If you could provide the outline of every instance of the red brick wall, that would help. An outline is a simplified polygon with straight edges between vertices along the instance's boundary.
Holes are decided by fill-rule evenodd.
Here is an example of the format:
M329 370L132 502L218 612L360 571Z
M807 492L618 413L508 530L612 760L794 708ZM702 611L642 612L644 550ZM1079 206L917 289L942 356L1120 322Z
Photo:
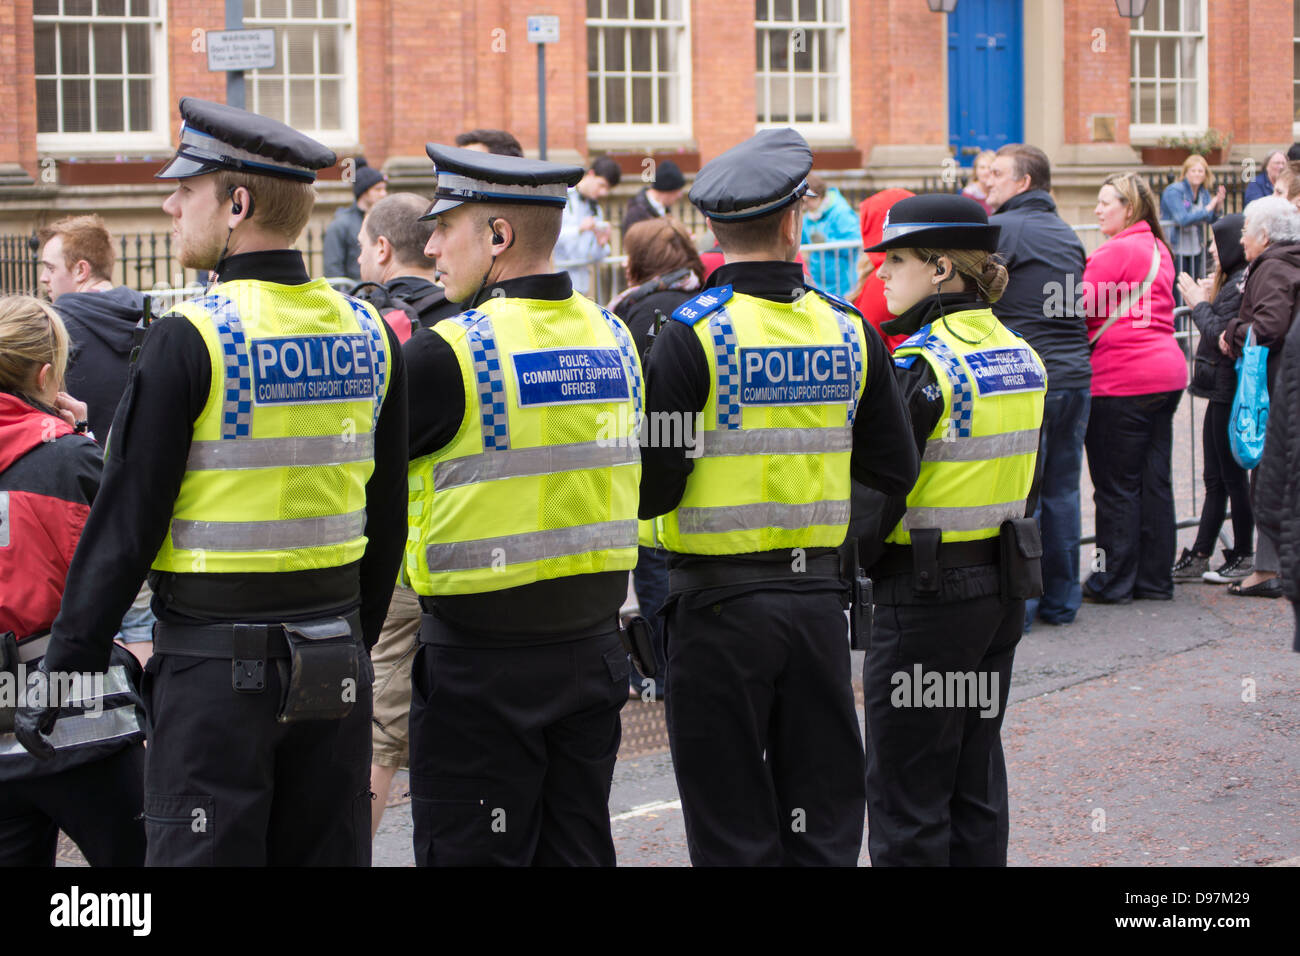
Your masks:
M752 0L694 0L691 6L692 100L692 128L702 162L706 162L754 134L757 108L755 76L756 66L756 45L753 37L755 8Z
M876 0L868 5L855 5L853 35L853 132L857 145L866 152L875 144L946 144L948 99L944 81L947 46L943 30L944 17L931 12L926 3L913 0Z
M1292 3L1287 0L1244 0L1238 3L1211 0L1209 15L1209 125L1232 134L1235 142L1288 144L1292 141L1293 17Z
M39 177L35 144L36 120L34 66L34 43L31 0L15 0L11 3L0 5L0 64L5 64L0 71L0 116L0 163L20 163L33 178Z
M226 80L225 73L208 71L206 49L193 34L195 30L225 30L224 7L204 0L170 0L167 12L168 52L170 68L170 81L168 110L169 142L178 142L180 123L178 104L181 97L190 96L220 102L226 102Z
M1129 20L1118 15L1114 0L1066 0L1064 14L1064 141L1070 145L1093 142L1091 118L1094 114L1115 115L1115 142L1127 143L1130 110L1129 75ZM1027 89L1032 96L1033 82L1031 76L1027 80Z

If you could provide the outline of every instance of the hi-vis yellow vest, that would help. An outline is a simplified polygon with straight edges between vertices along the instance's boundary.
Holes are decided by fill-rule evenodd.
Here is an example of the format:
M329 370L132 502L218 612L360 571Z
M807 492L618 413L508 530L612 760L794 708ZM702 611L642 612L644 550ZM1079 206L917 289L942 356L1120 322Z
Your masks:
M479 308L442 321L432 329L454 348L464 385L465 411L459 430L446 448L410 462L408 536L404 567L405 577L417 593L431 596L491 592L567 576L631 569L637 561L637 511L641 467L637 430L643 404L640 360L624 323L579 294L562 301L490 298Z
M780 303L733 292L730 285L708 290L676 309L672 318L694 327L707 357L711 379L708 401L694 431L698 455L677 508L655 522L663 547L678 553L722 555L807 547L835 547L844 541L850 515L850 462L853 420L866 378L862 318L846 304L834 303L813 290L794 303ZM668 431L650 420L650 436Z
M194 324L207 346L212 370L208 400L195 424L187 465L167 535L151 567L168 572L279 572L338 567L360 559L365 549L366 484L374 468L373 432L388 381L387 342L381 321L370 306L333 291L324 279L298 287L250 279L217 284L208 295L182 303L173 309Z
M894 351L894 363L907 366L919 357L931 365L944 398L944 415L928 438L917 481L907 499L907 512L886 540L898 544L910 544L912 529L940 528L943 541L969 541L996 537L1003 521L1025 516L1025 505L1033 480L1047 380L1044 364L1029 344L1002 325L988 308L953 313L919 330Z

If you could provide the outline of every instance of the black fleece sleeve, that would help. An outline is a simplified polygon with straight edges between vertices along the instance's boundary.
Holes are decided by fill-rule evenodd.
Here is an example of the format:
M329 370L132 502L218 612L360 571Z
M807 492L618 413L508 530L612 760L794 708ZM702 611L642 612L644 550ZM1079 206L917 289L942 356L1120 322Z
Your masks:
M465 414L464 384L459 364L452 346L432 329L422 328L414 333L403 346L403 351L409 383L409 459L413 460L433 453L444 447L455 437Z
M166 535L187 462L194 422L204 407L211 382L210 356L199 331L184 317L166 315L153 323L130 375L106 442L103 479L69 569L61 610L52 627L53 639L46 659L49 670L101 671L107 668L112 641Z
M691 422L689 435L699 441L695 425L708 400L710 387L708 362L694 330L682 322L668 321L655 339L644 360L646 397L645 412L652 437L675 434L686 436L686 421ZM639 518L649 519L672 511L680 501L694 464L685 442L661 442L652 440L641 448L642 472L640 486ZM663 421L681 421L677 428L661 427Z
M389 382L374 434L374 469L366 486L366 526L367 548L359 564L360 606L362 630L367 647L373 647L377 641L387 613L407 535L408 389L406 368L402 350L391 328L383 322L388 342Z
M866 358L866 380L863 394L858 404L853 430L853 450L849 469L854 479L883 493L906 495L914 485L919 471L919 457L908 414L888 350L876 329L864 322L864 351Z

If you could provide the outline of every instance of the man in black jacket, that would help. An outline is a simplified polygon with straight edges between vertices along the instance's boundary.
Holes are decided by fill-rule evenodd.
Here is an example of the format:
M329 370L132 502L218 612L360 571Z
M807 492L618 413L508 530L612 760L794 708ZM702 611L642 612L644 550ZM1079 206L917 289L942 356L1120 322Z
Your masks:
M621 233L626 237L627 230L636 223L666 215L680 198L685 188L685 179L676 163L671 160L657 162L653 182L635 195L628 203L621 226Z
M1058 214L1050 190L1050 165L1044 152L1028 144L1008 144L999 149L993 163L993 180L988 199L995 212L989 222L1002 227L997 251L1010 273L1009 285L992 309L1001 322L1028 341L1047 366L1048 384L1040 441L1041 495L1037 513L1042 537L1043 598L1027 601L1025 625L1027 631L1035 618L1060 626L1073 622L1082 600L1078 562L1080 542L1080 480L1083 442L1090 408L1091 365L1084 316L1077 306L1077 296L1085 266L1085 252L1075 233Z

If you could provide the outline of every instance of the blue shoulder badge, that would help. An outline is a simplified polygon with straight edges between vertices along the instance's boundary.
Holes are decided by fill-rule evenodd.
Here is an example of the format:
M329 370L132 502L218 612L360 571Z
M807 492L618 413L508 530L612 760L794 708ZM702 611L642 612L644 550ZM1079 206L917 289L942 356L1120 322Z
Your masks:
M901 368L910 369L917 359L917 354L905 356L897 356L893 357L893 361L896 366Z
M810 284L805 283L805 288L809 291L815 293L831 304L858 316L859 318L863 318L862 313L850 302L831 293Z
M720 307L732 297L732 286L730 284L705 290L698 295L682 304L673 311L672 318L687 325L693 326L706 316Z
M922 348L930 336L931 324L926 324L918 329L915 333L898 345L895 349L910 348Z

